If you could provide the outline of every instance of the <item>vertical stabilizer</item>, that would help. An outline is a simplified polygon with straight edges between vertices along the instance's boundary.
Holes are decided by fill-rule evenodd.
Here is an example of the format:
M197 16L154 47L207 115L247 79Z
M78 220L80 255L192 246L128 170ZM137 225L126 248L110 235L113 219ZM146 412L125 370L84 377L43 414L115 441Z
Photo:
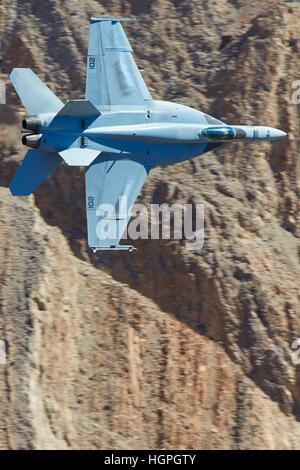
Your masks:
M27 68L14 68L11 73L10 77L15 89L21 100L26 110L29 115L36 115L46 113L57 113L64 105L58 97L43 83L31 69Z

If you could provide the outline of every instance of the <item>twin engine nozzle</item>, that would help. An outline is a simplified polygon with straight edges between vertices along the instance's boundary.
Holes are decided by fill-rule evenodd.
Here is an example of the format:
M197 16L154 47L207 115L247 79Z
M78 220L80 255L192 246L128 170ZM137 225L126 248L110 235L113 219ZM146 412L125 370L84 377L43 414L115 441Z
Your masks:
M40 148L42 135L40 134L27 134L22 137L22 144L26 146L34 149L38 149Z
M30 116L23 119L22 124L23 129L35 132L37 132L40 130L41 126L41 121L39 117L40 116Z
M39 117L40 116L28 116L22 120L22 128L28 131L37 132L40 130L41 126L41 121ZM41 134L27 134L22 137L22 144L26 146L34 149L38 149L40 148L41 140Z

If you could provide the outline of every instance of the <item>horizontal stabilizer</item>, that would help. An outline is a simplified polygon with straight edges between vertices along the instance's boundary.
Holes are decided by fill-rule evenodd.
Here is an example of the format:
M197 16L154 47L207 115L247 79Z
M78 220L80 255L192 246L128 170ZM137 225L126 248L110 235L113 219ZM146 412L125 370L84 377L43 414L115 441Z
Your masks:
M31 69L27 68L14 68L11 73L10 77L15 89L21 100L26 110L29 115L36 115L46 113L57 113L64 105L60 99L43 83Z
M97 109L90 101L86 100L71 100L73 101L68 101L64 107L62 108L58 114L58 116L77 117L87 117L96 116L100 115L100 113Z
M11 192L14 196L29 196L58 166L62 160L58 154L50 152L44 152L36 150L29 150L25 156L9 187Z
M97 150L88 149L82 148L69 148L58 153L68 165L73 166L88 166L98 157L101 152Z

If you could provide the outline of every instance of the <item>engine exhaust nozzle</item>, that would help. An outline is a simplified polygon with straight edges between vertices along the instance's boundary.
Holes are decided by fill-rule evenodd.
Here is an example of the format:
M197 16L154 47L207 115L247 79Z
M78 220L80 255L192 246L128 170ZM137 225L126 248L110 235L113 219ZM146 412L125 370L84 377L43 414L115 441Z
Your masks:
M39 149L40 147L42 134L28 134L28 135L24 135L22 138L22 143L23 145L34 149Z
M30 116L25 118L24 118L22 122L22 127L27 130L32 130L30 131L36 132L40 130L41 126L41 121L39 117L40 116Z

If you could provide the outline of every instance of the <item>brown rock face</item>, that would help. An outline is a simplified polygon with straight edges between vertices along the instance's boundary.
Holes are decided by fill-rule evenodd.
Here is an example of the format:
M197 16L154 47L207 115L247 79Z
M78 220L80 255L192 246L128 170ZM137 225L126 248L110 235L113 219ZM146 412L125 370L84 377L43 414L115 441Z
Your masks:
M6 365L0 365L0 449L157 449L300 449L300 366L294 365L292 344L300 335L300 220L299 109L292 99L294 81L300 80L300 6L295 2L256 0L179 1L175 0L79 2L0 0L0 79L6 83L8 105L0 105L0 340L6 344ZM201 252L188 251L180 241L152 240L138 241L136 253L90 254L86 244L83 170L62 165L30 198L13 198L7 187L25 152L19 143L23 109L7 78L13 66L32 68L63 99L84 97L85 69L89 16L135 16L139 21L125 26L139 65L145 69L145 79L154 98L180 102L202 110L226 122L276 126L288 132L288 138L276 143L228 145L194 160L170 167L153 169L145 186L141 201L148 205L155 202L205 204L205 243Z

